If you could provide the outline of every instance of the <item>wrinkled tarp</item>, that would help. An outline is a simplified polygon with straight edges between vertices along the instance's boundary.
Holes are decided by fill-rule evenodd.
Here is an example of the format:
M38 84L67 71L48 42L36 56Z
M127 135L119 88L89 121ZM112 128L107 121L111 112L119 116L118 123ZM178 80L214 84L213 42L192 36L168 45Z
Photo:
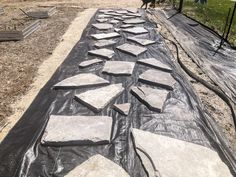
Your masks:
M139 74L147 70L148 67L136 64L132 77L115 77L100 73L102 69L101 65L83 69L78 68L79 63L87 59L95 58L86 54L89 50L94 49L93 44L96 41L89 36L92 34L100 32L90 26L96 22L97 12L84 31L80 41L77 43L68 56L52 77L42 89L26 112L20 120L10 132L0 145L0 177L7 177L24 176L37 177L41 176L46 177L52 176L61 177L86 160L93 155L98 153L108 158L122 167L129 173L131 177L146 177L147 175L143 167L139 158L135 152L130 131L131 127L140 128L152 132L199 144L217 151L222 159L229 167L234 176L236 173L236 165L234 157L224 137L211 117L205 113L199 99L178 65L174 62L173 57L159 34L154 29L155 25L148 20L144 12L141 17L147 20L144 27L150 32L142 36L157 42L156 44L148 46L148 51L137 58L142 58L153 57L169 65L173 68L173 77L178 81L173 90L169 95L163 107L163 112L154 118L151 114L158 114L149 110L130 93L130 87L133 85L141 85L138 81ZM60 115L103 115L112 116L114 123L112 141L110 145L88 146L41 146L40 140L49 117L51 114ZM81 104L74 100L74 95L85 91L87 89L63 90L53 90L51 86L66 78L83 72L89 72L94 73L108 80L112 83L122 83L126 90L121 94L115 103L121 103L130 102L132 105L129 116L125 117L110 108L114 102L109 105L100 113L96 114ZM132 56L119 51L114 47L106 47L112 49L117 53L112 60L136 61L137 57ZM122 37L114 39L117 41L116 47L126 42L131 43L126 41L126 37L134 35L121 32ZM165 127L160 129L157 127Z
M172 9L168 10L160 11L160 10L151 12L157 15L175 37L181 46L198 66L213 80L232 101L236 104L236 50L232 49L226 42L223 48L217 51L221 40L219 35L192 20Z

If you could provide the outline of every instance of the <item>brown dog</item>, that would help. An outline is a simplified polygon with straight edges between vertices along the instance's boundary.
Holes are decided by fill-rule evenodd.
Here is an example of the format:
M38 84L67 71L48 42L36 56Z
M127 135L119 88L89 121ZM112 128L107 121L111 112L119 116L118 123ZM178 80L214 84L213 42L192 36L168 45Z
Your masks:
M142 0L143 3L141 7L142 9L144 5L146 10L147 8L148 3L151 3L150 6L151 7L155 8L155 4L156 0Z

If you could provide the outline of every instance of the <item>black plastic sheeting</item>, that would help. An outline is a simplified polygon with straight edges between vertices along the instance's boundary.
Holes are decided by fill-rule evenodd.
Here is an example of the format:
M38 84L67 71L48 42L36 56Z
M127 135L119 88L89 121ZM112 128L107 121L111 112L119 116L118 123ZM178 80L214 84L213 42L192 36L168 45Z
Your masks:
M150 22L141 10L142 17L147 20L144 26L150 33L141 36L157 41L156 44L148 46L148 51L137 58L154 57L162 62L170 65L173 69L173 76L177 81L173 91L170 92L163 108L163 113L159 114L149 110L130 93L130 87L133 85L142 85L138 81L138 75L148 69L148 67L136 64L134 74L130 77L119 77L109 76L101 73L102 65L97 65L88 69L79 69L78 66L82 60L95 58L87 55L88 50L94 49L93 44L95 41L89 35L100 32L91 27L91 24L96 22L97 12L84 31L80 41L75 46L63 63L48 82L43 88L20 120L16 125L9 133L0 146L0 177L28 176L33 177L61 177L86 160L91 156L98 153L110 159L121 166L129 173L131 177L146 177L147 175L138 156L135 151L130 133L131 126L152 132L199 144L217 151L222 159L229 167L234 176L236 173L236 161L225 139L221 134L212 118L205 112L197 96L177 63L175 63L171 54L160 35L155 32L155 24ZM49 117L51 114L62 115L108 115L113 117L114 126L113 128L112 143L107 145L89 146L41 146L40 140ZM85 91L85 89L69 90L53 90L52 86L62 80L73 75L88 72L94 73L108 80L112 83L122 83L125 88L125 90L115 102L119 103L132 102L132 107L129 116L122 116L111 108L114 102L109 105L100 113L95 114L86 107L74 100L75 93L79 93ZM112 60L136 61L137 57L132 56L119 51L114 47L106 47L113 49L116 53ZM116 39L117 43L116 46L126 42L133 43L125 40L127 36L134 36L131 34L120 32L122 37Z
M159 16L162 20L162 22L166 23L166 27L169 29L181 46L198 66L212 79L231 100L236 104L236 50L232 49L226 42L222 48L218 50L219 45L221 40L218 34L215 33L202 25L199 24L195 21L179 13L175 10L171 9L172 10L165 10L164 13L160 11L153 11L153 13ZM168 21L163 14L165 13L168 18Z

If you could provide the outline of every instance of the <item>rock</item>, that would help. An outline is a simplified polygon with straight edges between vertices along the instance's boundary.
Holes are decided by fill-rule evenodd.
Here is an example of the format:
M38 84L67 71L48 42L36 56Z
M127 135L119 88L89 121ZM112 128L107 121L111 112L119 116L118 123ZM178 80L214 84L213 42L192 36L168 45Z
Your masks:
M125 32L131 33L137 35L137 34L141 34L148 33L148 32L145 28L141 27L135 27L131 28L123 29L124 33Z
M115 12L119 14L127 14L129 12L126 10L116 10Z
M104 116L71 116L55 115L51 115L47 124L45 131L41 140L42 144L53 145L81 145L102 144L107 144L110 142L112 127L112 117Z
M117 24L121 21L117 20L111 20L110 23L115 24Z
M119 46L116 48L124 52L131 54L135 56L137 56L145 52L146 50L147 52L147 49L143 47L138 47L140 46L133 45L126 43L124 44Z
M146 39L142 39L134 37L128 37L127 39L133 42L135 42L141 45L145 46L156 43L156 41L154 41Z
M112 33L105 33L95 34L91 35L92 37L98 40L103 39L107 39L111 38L120 37L120 34L115 32L110 32Z
M115 33L116 32L118 32L122 29L117 28L114 28Z
M156 177L156 174L158 174L162 177L218 177L233 177L229 169L226 165L220 158L217 152L203 146L179 140L141 130L133 129L132 132L134 139L134 141L137 152L141 158L142 162L150 177ZM150 158L151 158L153 165L149 165L151 164ZM152 167L155 166L155 169Z
M97 24L93 24L91 25L97 29L102 30L107 30L113 28L113 25L105 23L95 23Z
M173 90L173 87L176 82L174 78L172 77L170 73L165 72L157 70L151 69L150 69L146 71L139 76L139 81L149 84L157 86L166 88L167 89Z
M112 16L111 15L101 14L96 17L101 18L111 18Z
M113 12L109 12L105 13L106 15L115 16L122 16L122 14L120 14Z
M112 40L100 40L94 44L94 46L99 48L104 47L110 46L116 44L116 41Z
M100 10L98 11L102 13L115 12L113 10L107 9L102 9L104 10Z
M108 159L98 154L91 157L87 160L78 166L76 167L70 172L66 175L64 176L67 177L130 177L124 169L115 163Z
M103 23L108 21L108 19L103 18L99 19L101 18L97 19L98 22Z
M123 19L133 19L135 17L132 16L125 15L121 16Z
M105 65L102 71L104 73L110 74L118 76L126 75L127 76L132 75L135 64L134 62L118 61L107 61L105 64Z
M137 61L138 63L151 67L164 71L168 72L172 72L172 70L168 65L164 64L156 59L154 58L148 58L146 59L141 59Z
M90 90L80 94L75 95L75 98L89 107L93 110L93 111L98 112L102 111L111 101L117 97L122 93L124 89L122 86L122 84L111 84L113 85L106 86L101 88Z
M168 91L155 88L156 89L144 86L136 86L131 88L131 93L138 98L140 102L141 102L149 108L150 110L154 111L161 112L162 110L163 105L166 100L167 96L169 92Z
M95 64L103 62L103 60L97 59L90 59L92 60L87 60L80 63L79 66L79 67L84 68Z
M114 51L104 48L100 49L92 50L88 51L89 54L98 56L103 57L109 59L111 59L115 53Z
M124 19L120 17L114 17L115 20L123 21Z
M82 73L84 74L79 74L68 78L63 80L55 85L54 84L54 88L66 88L64 89L73 88L81 88L95 86L99 86L108 85L109 83L110 82L94 74L88 73Z
M120 28L129 28L134 27L134 25L128 24L123 24L125 25L121 25Z
M118 112L126 116L128 115L130 110L131 104L129 103L125 103L123 104L114 104L114 109Z
M130 19L124 20L124 23L127 24L138 24L145 23L145 20L137 18L133 19Z
M136 17L141 17L141 14L137 13L129 13L125 15Z

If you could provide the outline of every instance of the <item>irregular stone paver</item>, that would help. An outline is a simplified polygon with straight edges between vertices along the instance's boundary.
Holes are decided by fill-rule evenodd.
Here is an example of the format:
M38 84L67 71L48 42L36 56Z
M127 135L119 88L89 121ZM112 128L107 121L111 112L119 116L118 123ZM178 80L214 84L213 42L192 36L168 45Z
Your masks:
M93 144L106 144L110 142L112 126L112 117L104 116L67 116L55 115L51 115L48 122L41 142L44 144L68 144L66 145L77 144L86 145Z
M161 70L168 72L171 72L172 70L169 66L161 62L154 58L149 58L145 59L141 59L137 61L138 63L151 67Z
M117 32L121 31L122 30L118 28L114 28L114 31Z
M145 28L141 27L135 27L131 28L123 29L124 32L126 32L134 34L141 34L148 33L148 32Z
M179 140L141 130L133 129L132 132L134 139L136 149L141 158L142 162L150 177L156 177L156 174L160 174L161 177L218 177L232 177L228 167L220 158L217 152L203 146ZM151 158L154 165L158 172L154 170L149 158ZM146 154L148 154L148 158Z
M115 16L122 16L122 14L120 14L113 12L109 12L105 13L106 15Z
M122 86L122 84L113 84L111 85L96 89L87 91L83 93L75 95L76 100L77 99L92 109L96 112L100 112L103 109L114 99L122 93L124 89Z
M119 76L120 75L128 75L126 76L132 75L135 64L134 62L118 61L107 61L105 64L105 65L102 71L104 73L111 74Z
M128 37L127 39L133 42L135 42L141 45L145 46L156 43L156 41L148 40L149 39L144 39L133 37Z
M116 10L115 12L119 14L127 14L129 12L126 10Z
M124 23L127 24L138 24L145 23L145 20L137 18L135 19L130 19L124 20Z
M79 74L68 78L63 80L55 85L54 84L54 88L79 88L95 86L101 86L109 84L109 81L106 80L94 74L90 73L82 73L84 74Z
M114 104L114 109L120 113L127 116L129 113L131 105L130 103L126 103L122 104Z
M110 46L116 44L116 41L110 40L100 40L94 44L94 46L99 48L104 47Z
M115 12L113 10L105 9L104 10L100 10L98 11L102 13Z
M147 52L147 49L143 47L138 47L140 46L132 45L127 43L122 45L121 45L116 48L124 52L126 52L135 56L137 56L145 52L146 50Z
M102 57L109 59L111 59L115 53L114 51L104 48L100 49L99 49L88 51L88 53L94 55Z
M123 21L124 19L120 17L114 17L115 20Z
M111 15L101 14L96 17L101 18L111 18L112 16Z
M129 13L125 15L137 17L141 17L141 14L135 13Z
M88 60L84 61L79 64L79 67L84 68L95 64L103 62L103 60L97 59L91 59L93 60Z
M107 30L113 28L113 25L106 23L95 23L97 24L93 24L91 25L97 29L102 30Z
M124 169L115 163L108 159L98 154L91 157L87 160L75 168L64 177L130 177Z
M158 70L156 70L150 69L146 71L139 76L139 81L153 85L154 85L166 88L167 89L173 90L173 87L176 82L174 78L172 77L170 73L165 72Z
M99 21L97 22L103 23L108 21L108 19L103 18L99 19L101 18L95 20Z
M136 87L132 87L131 89L131 93L137 97L141 102L147 106L150 110L160 112L162 111L162 108L165 101L169 92L165 90L157 89L152 88L144 86L138 86Z
M110 23L115 24L117 24L121 21L117 20L111 20Z
M133 19L135 17L132 16L125 15L121 16L123 19Z
M125 25L121 25L120 28L129 28L134 27L134 25L128 24L123 24Z
M120 34L115 32L110 32L112 33L105 33L95 34L91 35L92 37L98 40L103 39L107 39L116 37L120 37Z

